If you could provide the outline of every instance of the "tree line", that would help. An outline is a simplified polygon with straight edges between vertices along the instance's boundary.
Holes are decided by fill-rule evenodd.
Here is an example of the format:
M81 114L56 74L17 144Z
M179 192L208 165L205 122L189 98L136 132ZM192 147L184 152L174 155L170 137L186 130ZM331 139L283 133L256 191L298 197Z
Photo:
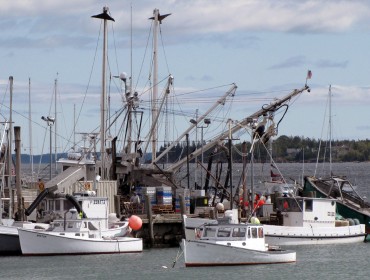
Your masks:
M260 141L254 143L253 154L254 162L269 162L271 157L276 161L283 162L316 162L318 157L319 162L328 161L331 153L332 162L337 162L370 161L370 140L332 140L331 142L318 139L312 139L303 137L282 135L271 142L263 143ZM184 142L179 143L169 151L168 155L161 159L161 163L173 163L186 156L196 150L201 148L201 143L197 143L193 141L188 145ZM211 155L213 161L220 161L227 162L229 153L227 142L222 146L216 146L209 150L203 152L204 163L207 163ZM251 155L250 151L251 147L251 142L246 142L246 148L247 154L243 154L242 143L232 143L232 158L233 162L243 162L243 158L250 161ZM167 146L162 146L158 154L165 150ZM201 155L199 155L196 160L201 161ZM204 141L203 145L208 144ZM195 162L194 158L191 162Z

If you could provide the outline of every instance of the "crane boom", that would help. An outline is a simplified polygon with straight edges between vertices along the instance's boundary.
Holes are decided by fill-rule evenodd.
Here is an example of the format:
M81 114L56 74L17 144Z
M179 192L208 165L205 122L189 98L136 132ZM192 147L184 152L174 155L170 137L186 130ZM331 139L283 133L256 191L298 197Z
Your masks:
M295 89L290 93L281 99L277 100L261 109L258 111L239 122L231 128L229 130L225 131L215 138L212 141L205 145L203 147L203 152L208 150L214 146L220 141L228 138L230 133L232 134L244 127L249 123L251 119L255 119L270 111L274 111L280 106L291 99L293 97L307 90L309 92L309 88L306 84L303 88L299 89ZM174 172L184 164L187 160L191 161L196 157L201 154L202 150L201 147L189 155L189 158L184 158L169 167L166 171L170 171Z

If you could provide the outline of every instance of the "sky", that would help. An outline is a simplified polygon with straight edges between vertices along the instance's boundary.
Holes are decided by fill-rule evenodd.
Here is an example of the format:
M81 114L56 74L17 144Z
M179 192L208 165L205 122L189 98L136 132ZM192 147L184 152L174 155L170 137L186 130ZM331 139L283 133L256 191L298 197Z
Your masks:
M150 113L149 109L152 47L151 31L153 11L156 7L161 14L171 14L161 23L158 44L158 78L161 82L159 92L161 97L168 75L174 76L170 95L173 102L168 107L168 111L175 112L176 116L160 117L162 134L174 139L190 125L189 120L204 113L235 83L238 87L231 103L222 105L210 114L211 125L198 129L191 139L208 139L227 127L227 119L242 120L270 102L304 86L308 70L312 70L312 79L306 80L311 90L290 101L288 111L280 110L275 121L284 118L279 125L278 135L296 136L327 139L329 84L332 92L331 109L332 139L368 140L370 132L370 94L368 69L370 65L370 1L316 0L156 0L127 1L119 0L104 1L90 0L53 0L14 0L1 7L0 14L0 96L1 100L0 115L2 121L10 116L10 88L9 77L13 76L12 115L13 126L21 126L22 152L27 154L32 146L33 154L48 153L50 129L40 116L51 116L57 119L51 131L57 130L57 144L51 144L59 153L73 147L73 130L77 133L97 131L100 121L100 105L102 77L102 21L90 17L102 12L103 6L108 6L110 14L116 21L108 23L108 75L114 78L108 79L107 91L110 97L110 113L118 112L124 105L122 92L123 84L115 77L125 71L132 79L132 87L138 92L144 117L142 126L148 130ZM122 124L116 123L111 128L110 134L114 137ZM234 135L240 141L251 136Z

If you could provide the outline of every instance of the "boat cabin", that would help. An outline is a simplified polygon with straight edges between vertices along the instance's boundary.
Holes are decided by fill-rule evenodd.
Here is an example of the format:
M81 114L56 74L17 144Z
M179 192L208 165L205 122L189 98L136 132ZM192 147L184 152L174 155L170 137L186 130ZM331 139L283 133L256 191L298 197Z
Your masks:
M85 214L87 218L100 219L105 221L105 227L109 226L107 225L108 221L109 203L107 197L97 197L95 191L82 191L84 192L74 193L73 196ZM40 220L42 219L51 221L57 219L64 219L66 214L75 207L71 201L62 195L57 195L54 197L48 197L42 202L39 210Z
M258 224L207 224L196 229L196 239L200 241L204 241L213 242L218 244L222 244L235 247L258 250L264 250L268 247L265 244L265 240L264 236L263 225Z
M50 224L50 228L46 231L64 232L68 232L87 233L91 231L96 231L101 228L99 224L103 221L96 221L88 219L83 219L83 221L75 209L71 209L66 213L65 218L66 219L56 220Z
M276 206L279 220L281 225L286 226L299 226L326 227L331 226L335 227L336 209L336 201L333 199L318 198L306 197L281 197L276 199Z

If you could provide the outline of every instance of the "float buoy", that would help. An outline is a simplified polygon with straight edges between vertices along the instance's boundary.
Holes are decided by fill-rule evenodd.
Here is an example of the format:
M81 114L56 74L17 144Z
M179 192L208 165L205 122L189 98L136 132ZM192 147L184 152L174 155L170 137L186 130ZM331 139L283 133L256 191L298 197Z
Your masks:
M217 211L224 211L224 205L221 203L217 203L216 206Z
M129 227L133 230L137 231L137 230L141 229L142 225L142 221L141 218L135 215L132 215L129 219Z

